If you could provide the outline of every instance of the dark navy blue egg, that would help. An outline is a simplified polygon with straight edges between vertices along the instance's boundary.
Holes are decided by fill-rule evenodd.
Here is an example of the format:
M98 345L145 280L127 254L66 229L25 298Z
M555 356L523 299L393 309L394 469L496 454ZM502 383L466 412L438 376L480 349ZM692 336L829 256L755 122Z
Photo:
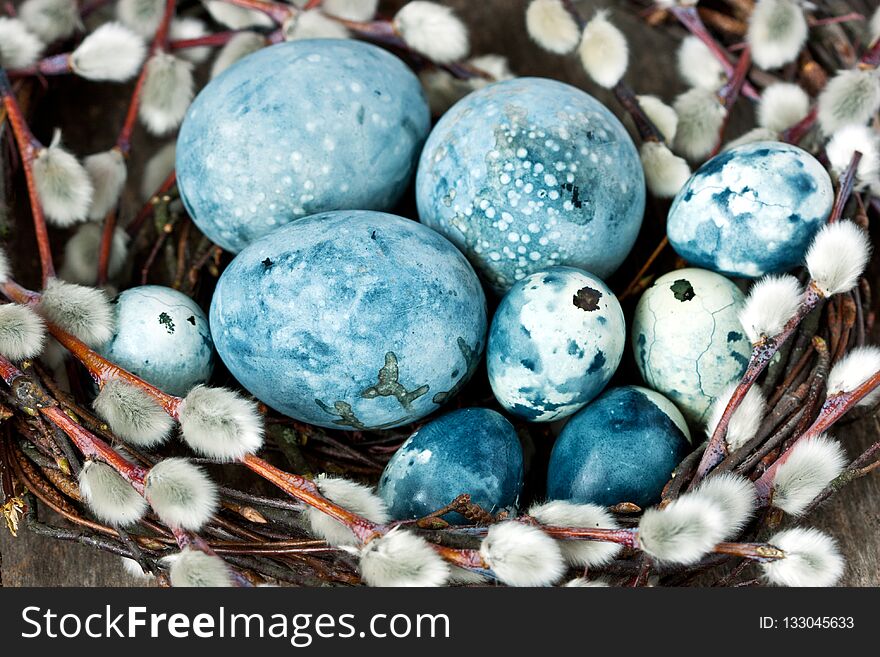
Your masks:
M356 40L297 40L268 47L243 59L213 80L195 98L181 126L177 144L176 171L181 196L196 224L212 241L235 253L256 239L289 222L314 213L343 209L390 210L405 190L414 171L419 153L430 127L430 114L417 78L398 58L379 48Z
M754 277L787 271L800 264L813 237L828 217L833 203L833 187L827 171L812 155L795 146L779 142L757 142L733 148L714 157L697 170L679 192L670 209L667 225L668 239L678 254L694 265L732 276Z
M673 470L690 451L690 437L684 418L672 403L660 394L638 386L626 386L608 390L572 417L564 427L553 448L549 465L547 490L548 498L603 505L631 502L643 507L656 503Z
M419 518L444 506L465 492L486 511L495 512L516 503L523 481L523 459L521 447L516 431L508 420L495 411L481 408L468 408L454 411L425 424L403 444L388 463L381 477L378 492L386 503L393 518L400 519ZM452 522L461 522L465 519L453 512L443 517Z
M499 294L530 273L555 265L570 265L584 269L604 279L614 272L629 252L637 236L643 216L645 200L644 176L638 153L623 125L607 108L581 90L551 79L521 78L490 85L463 98L440 119L428 139L420 159L416 186L419 220L444 234L458 246Z
M237 256L222 274L211 302L210 323L218 354L238 381L262 402L294 418L316 425L354 430L386 428L408 424L438 409L472 376L484 348L487 322L485 298L477 276L463 255L446 238L417 222L382 213L366 211L340 211L306 217L254 242Z

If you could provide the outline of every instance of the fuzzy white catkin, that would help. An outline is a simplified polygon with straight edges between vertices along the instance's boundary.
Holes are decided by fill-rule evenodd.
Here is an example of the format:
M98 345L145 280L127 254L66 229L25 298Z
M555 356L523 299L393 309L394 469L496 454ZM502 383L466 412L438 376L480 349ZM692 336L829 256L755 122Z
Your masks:
M657 97L652 95L641 95L636 97L641 108L654 125L661 133L666 144L670 145L674 143L678 122L678 117L676 111Z
M758 120L759 125L777 132L781 132L795 125L809 113L810 98L801 87L792 83L776 83L768 86L763 92L757 108Z
M243 397L232 390L198 385L191 390L179 405L178 413L183 439L193 450L202 455L222 461L235 461L259 450L263 441L263 425L256 403Z
M315 39L327 38L332 39L344 39L349 37L349 33L346 27L337 21L329 18L320 8L299 13L284 25L284 36L286 40Z
M663 509L653 508L646 510L640 521L638 531L638 539L641 549L655 559L661 562L689 565L695 563L705 556L716 545L723 540L726 531L724 514L717 505L695 495L685 495L674 500Z
M169 40L176 41L196 39L207 36L210 32L204 22L198 18L190 17L181 17L173 19L169 27ZM199 46L197 47L185 48L176 51L177 55L195 64L201 63L207 60L212 54L212 48L207 46Z
M880 370L880 348L872 345L856 347L835 363L828 375L827 386L827 392L829 396L844 393L850 393L865 383L876 373ZM871 407L880 399L880 390L875 389L859 401L857 405Z
M79 226L74 234L65 242L63 264L59 271L59 277L68 282L84 285L93 284L96 280L100 246L103 230L102 223L88 222ZM126 263L129 237L123 228L115 227L112 237L108 265L108 278L114 278L119 274Z
M194 91L194 83L191 63L167 53L159 52L152 56L146 63L147 70L139 110L139 117L149 131L155 135L163 135L179 126L192 100Z
M710 477L702 482L691 494L697 498L706 500L720 509L723 515L722 524L724 528L723 539L732 539L739 535L752 515L756 506L757 490L753 483L746 478L730 473L721 473Z
M867 123L880 107L880 74L875 70L854 70L841 70L830 80L819 96L818 101L818 121L823 133L829 136L846 125Z
M545 50L560 55L572 52L579 44L581 37L581 31L574 18L566 9L560 0L532 0L526 11L526 25L527 31L532 40Z
M187 547L170 560L169 578L173 587L230 587L234 585L234 580L230 569L222 559L215 555L210 555L195 549Z
M467 28L454 13L451 8L424 0L411 0L400 9L394 17L393 24L396 31L409 47L433 61L439 63L448 63L465 58L469 50L469 40Z
M803 294L801 285L797 278L789 274L765 276L753 284L739 313L739 320L751 343L755 345L767 337L771 337L780 333L788 321L794 317L801 303Z
M727 80L724 68L705 43L695 36L687 36L681 43L677 52L677 64L680 77L690 86L715 91L719 90Z
M629 53L627 41L621 31L610 22L605 11L599 11L584 29L578 51L581 62L585 70L594 82L605 88L614 87L621 79L627 70Z
M614 529L618 528L618 524L612 515L603 507L591 504L576 504L562 499L532 506L529 510L529 515L545 525L574 528L591 528ZM578 540L558 540L557 543L567 563L574 566L585 567L602 565L612 560L621 550L621 546L610 542Z
M863 125L850 125L842 127L832 135L826 146L826 153L833 172L839 177L848 169L853 156L856 151L862 153L856 172L856 188L860 190L877 182L880 177L880 134L871 127Z
M735 451L755 437L762 421L766 410L766 402L763 394L758 386L752 386L747 393L741 404L733 414L729 423L726 436L726 441L729 451ZM712 403L706 425L706 436L712 436L732 395L738 384L732 383L722 391Z
M783 559L766 562L761 564L764 575L770 583L778 586L799 587L811 586L816 587L829 587L835 585L843 573L845 564L834 539L815 529L793 528L779 532L769 538L769 543L783 550L786 555Z
M800 52L808 36L808 25L802 8L797 0L758 0L750 16L747 41L751 48L751 54L754 61L760 68L773 69L794 61Z
M70 61L72 70L80 76L91 80L124 81L131 79L138 73L146 54L146 46L141 38L121 23L111 22L102 25L84 39L82 43L73 51Z
M880 38L880 6L878 6L872 14L869 24L870 43L872 44Z
M379 4L378 0L323 0L321 8L326 14L347 20L365 22L374 18Z
M500 580L507 585L519 587L550 586L559 580L565 572L565 561L557 542L538 528L515 521L504 521L491 526L480 547L480 554L482 558Z
M854 288L868 263L872 249L869 237L861 228L851 221L842 220L831 224L824 225L814 238L805 256L806 266L814 283L825 298L847 292Z
M173 426L173 421L158 403L143 390L120 380L108 380L101 388L93 403L94 408L98 415L105 419L115 434L124 441L145 448L151 448L165 441Z
M79 339L92 348L102 347L113 335L115 326L115 316L109 300L104 292L95 288L71 283L54 278L47 283L37 308L39 312L48 320Z
M233 30L237 30L255 27L269 28L273 25L272 19L264 13L258 11L236 6L220 0L203 0L203 4L213 19L217 22Z
M243 31L234 36L220 49L212 66L211 73L211 78L217 77L228 68L239 60L254 52L258 51L267 45L266 38L256 32L248 31Z
M674 198L691 176L691 171L687 162L682 158L672 153L666 145L658 142L651 142L645 141L642 146L640 152L647 185L652 194L659 198Z
M145 478L145 496L161 520L171 527L195 531L199 531L211 518L217 510L219 502L219 496L215 485L203 470L186 459L174 457L162 460L151 468Z
M116 7L116 14L119 21L145 39L151 39L157 30L164 13L165 5L165 0L118 0Z
M107 464L94 461L86 461L79 475L79 487L84 500L99 519L117 526L127 526L136 522L146 513L147 503L117 471Z
M375 538L365 545L360 552L360 570L364 582L370 586L379 587L438 587L446 584L450 576L450 567L424 539L414 533L399 529L395 529L382 536Z
M12 303L0 304L0 353L6 358L13 361L35 358L41 353L46 339L46 333L44 324L40 316L28 306Z
M34 65L41 55L44 47L43 43L36 35L29 31L25 24L19 19L0 16L0 66L9 69L25 68Z
M11 268L8 256L5 250L0 246L0 283L4 283L8 281L11 275Z
M117 205L127 177L127 169L124 157L118 149L114 148L110 150L88 156L84 159L83 164L90 178L93 188L92 202L88 214L88 218L94 220L102 220Z
M25 0L18 8L17 16L27 25L28 29L47 44L69 37L81 26L79 11L75 0Z
M726 115L726 111L714 93L706 89L694 88L678 96L673 105L679 117L678 127L675 140L675 150L689 159L699 159L709 155L716 144Z
M37 193L47 219L58 227L68 227L87 218L93 192L91 181L85 169L75 157L60 145L60 131L56 130L50 146L41 149L33 161L33 174Z
M817 437L812 437L799 440L787 455L786 459L777 469L773 479L772 505L795 517L801 515L816 496L842 472L847 462L845 453L838 442L824 434Z
M377 524L383 524L389 521L388 510L383 500L367 487L345 479L321 475L315 482L322 495L336 504ZM308 506L305 513L307 521L313 532L333 546L348 545L356 545L358 541L354 534L340 522L319 510Z
M757 127L732 140L729 141L723 146L722 151L726 151L738 146L763 141L779 141L780 135L775 131L762 127Z
M140 189L141 196L144 201L148 201L172 172L173 172L175 167L176 145L176 141L172 140L160 148L147 162L145 166Z

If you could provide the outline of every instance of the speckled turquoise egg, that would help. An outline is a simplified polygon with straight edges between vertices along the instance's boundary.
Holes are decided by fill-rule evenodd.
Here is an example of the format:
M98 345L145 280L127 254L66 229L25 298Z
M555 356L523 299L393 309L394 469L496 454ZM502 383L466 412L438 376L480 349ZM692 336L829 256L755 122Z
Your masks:
M554 267L530 275L513 286L501 302L492 321L488 339L487 356L489 380L496 398L509 411L528 420L542 422L557 420L573 414L600 393L620 364L626 339L625 319L617 299L602 281L587 272L571 267Z
M737 317L744 303L744 296L734 283L719 274L705 270L692 268L670 272L660 277L642 296L635 311L632 329L632 343L638 366L647 385L670 398L690 422L700 425L704 423L710 404L728 385L740 379L745 370L751 351L751 345Z
M611 389L589 404L568 421L553 447L548 471L547 498L603 505L631 502L643 507L656 503L673 470L690 451L690 436L684 418L670 401L656 392L635 385Z
M623 126L609 110L583 91L551 79L521 78L490 85L463 98L440 119L425 145L419 165L416 190L420 221L446 235L461 249L497 292L503 292L532 272L554 265L573 265L605 279L621 264L633 245L641 225L645 201L644 175L637 151Z
M239 382L260 400L291 417L315 425L347 429L381 429L410 423L436 410L468 380L482 356L487 325L486 302L478 278L466 259L444 237L415 221L372 211L338 211L311 216L287 225L246 247L225 270L216 287L210 310L211 329L220 357Z
M412 435L397 451L387 465L381 477L378 492L386 503L393 518L406 519L422 517L445 506L464 493L470 494L472 501L491 513L516 504L523 481L523 457L520 443L512 424L496 411L482 408L468 408L451 412L427 423ZM455 512L443 517L452 522L460 522L465 519Z
M678 254L694 265L733 276L752 277L789 270L800 264L813 237L828 217L833 203L833 190L830 178L824 167L811 155L798 147L779 142L759 142L733 148L714 157L697 170L679 192L670 209L667 226L669 240Z
M176 290L163 286L147 285L128 289L119 294L115 303L116 329L112 338L102 349L102 353L110 360L170 394L183 396L194 386L209 380L213 367L213 344L207 318L202 310L191 298Z
M191 105L180 129L176 154L177 180L182 198L195 223L210 239L233 253L279 226L313 213L343 209L390 210L408 185L430 125L429 111L417 78L400 60L386 51L360 41L321 39L281 43L249 55L209 83Z

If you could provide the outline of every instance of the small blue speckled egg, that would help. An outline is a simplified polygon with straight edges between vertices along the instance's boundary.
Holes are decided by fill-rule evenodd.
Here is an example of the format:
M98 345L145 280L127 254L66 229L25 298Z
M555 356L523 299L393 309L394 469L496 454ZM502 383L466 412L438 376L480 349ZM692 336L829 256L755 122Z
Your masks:
M417 78L401 61L387 51L359 41L322 39L288 42L266 48L241 60L207 85L191 105L181 127L177 143L177 180L183 202L199 228L213 241L233 253L281 225L313 213L343 209L389 210L402 195L413 173L419 152L430 127L429 111Z
M642 296L635 311L632 329L632 343L638 366L647 385L670 398L690 422L702 426L712 402L728 385L740 379L745 370L751 351L751 345L742 328L738 315L744 302L744 296L734 283L719 274L701 269L683 269L662 275Z
M626 340L625 319L616 297L600 279L573 267L554 267L530 275L512 287L498 307L490 328L487 351L488 375L495 397L507 410L528 420L543 422L556 420L572 415L601 392L619 366Z
M112 338L101 350L105 357L170 394L183 396L194 386L209 380L213 367L213 345L207 318L202 310L191 298L176 290L163 286L147 285L128 289L119 294L115 302L116 330Z
M643 507L656 503L673 470L690 451L690 436L684 418L670 401L656 392L635 385L610 389L571 418L566 424L553 447L548 471L547 498L610 506L621 502L630 502Z
M439 408L470 378L482 355L487 325L486 302L478 278L466 259L444 237L415 221L372 211L340 211L311 216L287 225L251 244L232 261L220 278L212 300L209 320L219 356L239 382L260 400L295 419L321 426L348 429L381 429L410 423Z
M577 266L606 279L622 262L633 245L641 225L645 201L644 173L635 146L621 123L608 109L583 91L551 79L521 78L490 85L463 98L442 117L429 137L419 163L416 190L420 221L446 235L462 250L497 292L503 292L532 272L557 264Z
M454 411L425 424L403 444L388 463L381 477L378 491L395 519L419 518L448 504L461 494L468 493L473 501L487 511L496 512L516 503L523 481L523 454L517 434L510 422L497 412L482 408L468 408ZM461 522L465 519L455 512L444 516L449 522Z
M714 157L697 170L679 192L670 209L667 226L669 240L678 254L692 264L733 276L754 277L791 270L800 263L813 237L828 217L833 203L833 187L826 169L811 155L798 147L779 142L759 142L733 148Z

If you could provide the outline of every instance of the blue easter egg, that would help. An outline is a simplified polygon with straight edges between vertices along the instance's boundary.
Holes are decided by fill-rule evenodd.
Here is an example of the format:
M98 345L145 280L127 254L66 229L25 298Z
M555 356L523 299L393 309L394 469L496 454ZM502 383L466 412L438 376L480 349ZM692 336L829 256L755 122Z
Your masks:
M694 265L733 276L754 277L787 271L800 264L814 235L825 222L831 210L834 195L831 180L824 167L811 155L798 147L779 142L757 142L733 148L714 157L697 170L679 192L672 205L668 217L667 230L670 243L679 255Z
M100 349L105 357L168 393L174 395L183 396L194 386L209 380L213 367L213 344L207 318L199 306L189 296L165 286L147 285L128 289L119 294L115 302L116 328L114 336Z
M690 435L682 415L671 402L656 392L635 385L610 389L571 418L566 424L553 447L549 464L547 490L548 498L608 506L629 501L642 507L656 503L673 470L690 451Z
M430 115L417 78L399 59L384 50L359 41L323 39L288 42L266 48L246 57L209 83L194 100L179 131L176 160L177 180L183 202L198 227L214 242L234 253L278 227L307 215L331 210L350 209L391 209L407 187L430 124Z
M477 276L467 261L443 236L414 221L372 211L338 211L311 216L287 225L249 245L231 262L220 278L211 303L210 324L219 355L237 380L260 400L291 417L315 425L355 430L390 428L415 421L440 407L470 378L483 352L487 322L485 298Z
M461 494L470 494L473 501L487 511L496 512L516 503L523 481L523 454L517 434L510 422L497 412L482 408L469 408L453 411L429 422L415 432L397 451L387 465L381 477L378 490L394 519L420 518L448 504ZM461 522L465 519L455 512L443 517L452 522Z
M446 235L461 249L497 292L503 292L532 272L557 264L577 266L604 278L614 272L628 254L638 234L644 212L645 194L644 174L635 146L621 123L609 110L585 92L552 79L523 78L492 84L463 98L438 121L423 150L417 175L416 192L420 221Z
M600 393L616 370L621 360L626 340L625 318L616 297L600 279L586 272L570 267L555 267L529 275L512 287L500 304L493 319L488 338L487 357L489 380L496 398L507 410L528 420L542 422L557 420L573 414Z
M751 345L739 320L739 313L744 303L744 295L734 283L719 274L701 269L682 269L662 275L642 296L633 315L632 344L638 367L647 385L670 398L690 422L701 425L705 422L711 403L726 387L740 379L746 368L751 352Z

